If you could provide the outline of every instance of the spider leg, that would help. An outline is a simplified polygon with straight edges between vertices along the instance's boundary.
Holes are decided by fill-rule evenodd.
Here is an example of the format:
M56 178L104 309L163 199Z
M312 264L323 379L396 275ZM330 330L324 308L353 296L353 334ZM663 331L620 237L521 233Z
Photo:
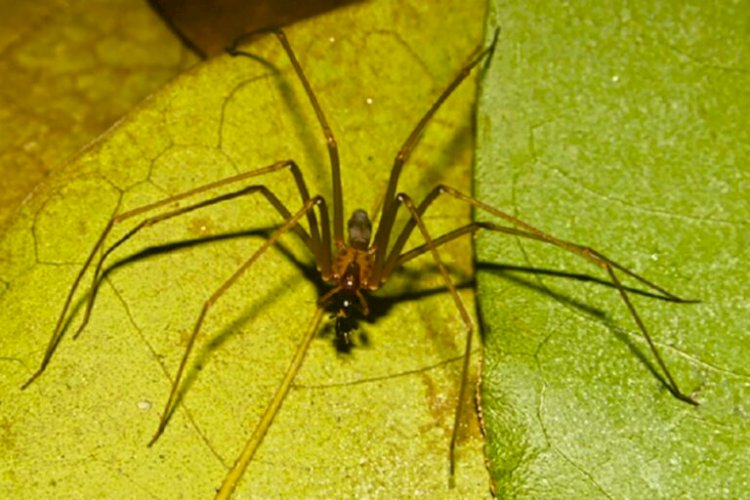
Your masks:
M538 229L512 215L497 209L447 186L441 185L431 191L415 211L421 217L432 202L441 194L446 194L472 206L506 221L516 227L507 227L489 223L474 223L455 230L433 240L433 246L441 245L464 234L471 233L479 229L485 229L535 240L555 246L587 260L606 272L612 285L616 289L645 340L666 379L665 384L674 397L689 404L699 405L694 399L681 391L633 304L628 293L629 289L622 284L614 270L627 275L659 293L664 298L672 301L685 303L694 301L681 298L593 249L557 238ZM386 276L406 261L431 250L430 245L426 244L399 255L414 228L415 224L411 219L403 229L386 262L392 262L392 266L385 268Z
M119 247L143 229L178 216L209 206L238 198L245 195L249 195L260 192L286 221L290 218L291 214L286 207L272 192L262 185L252 185L239 190L222 195L197 203L155 216L144 219L103 252L100 256L95 267L92 286L83 320L73 336L74 340L78 337L88 323L101 277L101 272L105 259ZM297 225L293 229L308 247L312 247L311 238L301 226Z
M415 248L404 254L400 254L416 226L415 220L411 217L402 229L387 257L384 261L381 280L385 280L398 268L406 262L428 251L429 247L425 244ZM487 223L475 222L452 231L433 240L437 247L464 234L473 233L482 228L492 229L510 234L528 237L534 237L529 233L513 228L509 228ZM439 185L429 192L417 208L417 212L421 217L443 191L443 186Z
M308 330L301 341L279 387L266 408L262 417L237 460L225 478L223 483L215 498L220 499L228 499L231 495L257 450L286 397L293 381L301 366L305 356L317 331L325 310L319 306L311 322Z
M287 160L204 185L159 201L130 210L114 217L110 220L92 249L75 279L67 296L54 330L49 341L39 368L20 388L25 389L45 371L62 337L65 323L72 301L85 273L90 267L96 254L102 247L108 235L116 224L126 220L203 193L215 189L286 168L290 169L303 202L310 200L307 188L300 170L293 161ZM82 324L74 335L74 339L78 336L89 320L99 278L104 260L110 253L142 228L195 209L228 200L248 193L246 189L219 196L195 204L144 220L106 250L101 256L95 267L93 286ZM330 250L321 249L317 222L314 218L308 218L313 236L309 236L300 225L296 225L294 229L311 249L322 272L330 272ZM289 212L273 194L265 188L255 186L253 192L260 191L286 220L290 216ZM330 240L330 236L324 235L324 239Z
M308 80L283 30L276 28L266 28L243 35L234 42L233 46L227 49L228 53L234 56L240 55L254 58L251 54L240 50L236 47L244 41L256 35L264 33L273 33L277 38L293 67L294 71L302 85L324 134L328 151L331 168L333 192L333 235L335 244L344 243L343 200L342 187L340 169L340 162L337 144L331 128Z
M301 198L302 203L307 202L310 198L309 192L302 173L294 160L282 160L261 168L245 172L209 183L150 204L139 207L115 216L110 223L115 224L133 217L205 192L252 178L272 173L285 168L289 169ZM316 219L313 214L308 214L308 221L310 226L312 242L312 249L317 256L316 248L320 245L320 236Z
M390 174L377 231L373 241L373 245L384 250L388 247L388 243L394 222L398 204L394 198L394 196L402 168L412 152L428 123L444 103L461 83L469 76L471 72L480 62L493 53L499 36L499 27L494 34L493 40L490 45L482 50L467 63L422 117L403 144L396 156ZM386 251L376 253L373 269L372 281L378 284L382 282L384 266L383 261Z
M181 379L191 351L207 312L213 305L255 262L260 257L283 235L294 228L300 219L316 206L325 202L319 195L307 201L301 209L293 215L266 240L216 291L205 301L189 339L175 378L157 430L148 445L152 446L163 432L174 409L174 405Z
M534 234L511 227L502 226L488 222L473 222L435 238L434 239L435 246L440 246L448 242L468 234L474 234L482 229L545 242ZM673 295L668 296L658 292L648 292L638 288L623 285L624 289L629 292L678 303L696 303L700 301L679 298ZM403 254L396 256L395 263L393 270L400 268L407 262L429 251L428 245L424 244L413 248ZM615 289L615 286L610 279L605 280L601 280L593 278L587 278L587 280L610 286ZM575 277L583 279L582 275Z
M405 206L410 213L412 218L416 223L437 265L441 275L458 310L461 318L466 328L466 341L462 369L461 381L459 390L453 429L449 447L449 464L450 483L453 484L455 467L455 449L458 433L461 413L462 414L469 372L472 337L474 326L466 307L457 291L448 271L440 256L436 246L425 225L420 214L409 196L403 193L398 193L397 200Z

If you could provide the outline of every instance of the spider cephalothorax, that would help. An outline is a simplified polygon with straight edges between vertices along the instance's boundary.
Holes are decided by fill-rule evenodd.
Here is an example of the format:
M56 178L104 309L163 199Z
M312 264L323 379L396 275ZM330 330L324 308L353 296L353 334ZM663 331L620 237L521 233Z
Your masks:
M332 267L332 273L326 280L335 286L319 299L319 305L327 307L335 298L336 308L334 315L336 319L335 330L338 344L350 346L350 334L356 328L355 323L351 317L356 305L363 316L369 316L370 309L363 291L369 291L377 289L377 284L370 284L370 276L373 264L372 258L377 248L370 247L371 231L371 222L366 212L361 209L356 209L348 222L349 244L340 243Z

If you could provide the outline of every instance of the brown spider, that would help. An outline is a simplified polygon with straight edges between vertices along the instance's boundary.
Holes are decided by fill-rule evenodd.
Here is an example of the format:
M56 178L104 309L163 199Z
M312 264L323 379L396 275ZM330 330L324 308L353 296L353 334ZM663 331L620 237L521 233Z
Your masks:
M350 344L351 318L355 315L370 316L367 294L380 288L396 270L412 259L426 253L431 253L467 331L459 393L449 450L450 478L454 473L454 457L459 421L466 391L472 342L473 322L440 256L438 248L448 242L483 229L547 243L582 257L606 272L647 342L665 378L663 382L676 398L694 405L698 404L679 389L645 327L615 271L627 275L672 301L687 302L590 248L556 238L508 214L445 185L437 185L417 206L407 194L396 192L401 171L430 119L454 91L484 59L491 59L500 32L495 32L492 43L471 58L418 122L396 155L388 182L377 229L373 235L370 217L363 209L355 210L348 222L348 241L344 236L343 197L338 146L318 101L283 31L272 30L287 55L316 115L325 137L330 160L333 189L332 214L330 218L326 200L320 196L310 196L303 176L295 162L291 160L277 162L262 168L220 180L120 214L111 219L100 236L71 287L39 368L21 388L26 388L45 371L64 332L73 297L96 254L105 247L94 266L92 291L89 295L83 319L73 338L78 336L90 320L97 286L102 276L104 261L113 251L144 228L201 208L256 193L262 195L285 220L243 264L205 301L187 343L157 430L148 446L153 445L162 434L175 408L181 380L194 344L209 309L258 259L286 233L294 231L311 252L322 279L331 288L320 296L316 314L300 344L284 378L237 462L224 481L219 497L224 498L231 493L254 455L280 407L315 335L325 310L334 309L336 339L345 344ZM143 219L110 246L105 248L106 238L116 224L219 187L230 185L284 169L291 172L302 202L301 208L292 213L266 185L253 185ZM440 195L448 195L507 223L473 222L436 237L431 236L423 221L424 214ZM397 212L402 205L410 217L391 243ZM404 247L416 228L426 243L404 252ZM228 51L233 55L251 55L238 49L236 45ZM306 219L308 228L303 228L302 219Z

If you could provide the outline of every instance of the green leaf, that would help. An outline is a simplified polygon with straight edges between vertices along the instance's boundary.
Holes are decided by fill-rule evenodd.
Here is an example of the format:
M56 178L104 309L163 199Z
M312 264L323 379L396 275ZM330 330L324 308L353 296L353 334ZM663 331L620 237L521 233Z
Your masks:
M493 473L501 497L542 498L676 498L681 497L726 498L743 496L750 485L750 376L749 239L750 86L747 2L698 5L685 2L563 5L493 2L489 24L504 29L490 69L484 78L478 120L477 197L557 237L590 246L680 296L701 300L700 304L678 304L632 294L634 303L681 389L701 402L696 408L674 399L652 371L656 362L614 287L547 274L545 269L606 279L608 275L583 259L547 245L514 237L483 234L476 244L481 263L478 279L486 349L483 396Z
M18 389L37 367L73 279L111 216L204 184L291 157L300 163L312 193L330 194L327 154L320 128L281 49L271 36L247 48L267 61L222 56L187 73L128 115L119 125L36 190L0 238L0 365L3 498L114 497L202 498L211 496L239 453L277 385L316 307L317 291L299 270L313 261L293 236L284 239L283 250L273 249L210 309L181 390L181 402L156 446L147 448L201 305L263 241L262 233L231 238L231 234L273 227L282 221L259 197L218 205L150 227L121 247L111 259L90 322L75 343L71 337L81 320L91 272L72 302L76 312L46 372L25 391ZM246 496L442 496L447 493L449 444L465 333L453 303L427 254L389 282L382 295L408 297L391 305L374 324L362 323L368 341L348 355L337 354L329 336L316 340L289 396L239 487ZM396 2L377 2L348 8L288 30L288 35L329 119L341 149L347 214L357 207L377 212L395 153L422 114L453 77L481 39L481 5L458 4L438 11ZM405 171L400 188L420 198L440 180L467 189L470 180L472 84L464 85L433 121ZM459 442L455 495L478 498L489 490L478 427L466 425ZM468 221L468 209L436 204L426 223L438 234ZM262 179L293 211L301 204L288 174L283 172ZM465 282L471 273L469 241L446 247L444 255ZM133 219L115 228L110 243L135 225ZM148 251L173 242L193 242L168 252ZM227 186L202 198L240 186Z

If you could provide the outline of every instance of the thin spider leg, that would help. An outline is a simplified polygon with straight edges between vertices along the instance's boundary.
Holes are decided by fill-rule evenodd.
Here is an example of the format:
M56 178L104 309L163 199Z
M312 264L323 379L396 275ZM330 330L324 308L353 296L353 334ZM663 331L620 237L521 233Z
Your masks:
M234 465L225 478L222 485L215 498L217 500L229 499L262 441L285 399L309 349L311 343L314 338L325 311L323 307L318 307L307 331L301 341L279 387L266 408L262 417Z
M486 222L473 222L433 239L434 246L439 247L455 239L468 234L475 234L479 229L484 229L527 238L538 239L536 235L514 228L502 226ZM402 266L407 262L429 251L429 247L426 243L411 249L403 254L397 256L394 267L385 275L385 280L389 277L391 273Z
M467 387L473 330L474 326L466 307L458 293L433 241L421 217L409 196L400 192L396 199L407 208L415 221L435 261L463 322L466 328L466 341L460 386L452 434L449 449L449 458L450 484L454 483L455 461L455 448L457 440L460 420L463 409L465 395Z
M594 249L560 239L548 234L510 214L497 209L470 196L464 194L448 186L442 185L438 187L445 193L488 213L496 216L535 235L539 241L544 241L578 255L593 263L606 271L605 263L613 268L617 269L645 285L678 302L691 302L691 300L683 299L607 257Z
M277 68L272 65L263 59L251 53L239 49L238 45L247 39L260 33L265 33L269 31L267 28L259 31L247 34L237 38L231 46L226 48L226 52L233 57L243 56L270 67L273 71L277 72ZM311 228L311 236L316 247L319 247L320 243L320 236L318 233L318 227L316 217L314 211L312 211L307 214L308 219L308 223ZM303 204L309 197L305 187L305 192L303 195ZM302 179L301 175L298 171L294 172ZM317 255L317 249L314 253Z
M195 341L208 311L214 304L256 261L261 256L283 235L292 229L305 214L323 201L319 195L307 201L302 208L291 217L280 227L228 278L206 301L202 308L186 347L174 381L157 430L148 445L152 446L163 432L174 409L174 405L182 376Z
M276 36L288 57L298 78L302 84L306 94L324 134L328 151L331 168L333 191L333 229L334 243L344 243L343 200L338 147L331 128L308 80L283 30L279 29L262 29L244 36L240 39L246 39L260 33L271 32ZM234 48L229 50L231 54L242 54Z
M698 405L698 403L680 390L662 357L630 299L627 291L615 274L616 269L660 293L671 300L679 302L693 302L683 299L619 264L597 251L585 246L563 240L544 232L508 213L497 209L447 186L441 185L437 187L441 193L447 194L472 206L504 220L522 229L517 235L523 237L547 243L579 256L587 260L608 273L612 284L618 291L628 310L649 347L653 355L664 374L668 383L664 383L675 398L690 404Z
M96 254L100 250L108 235L116 224L128 219L206 192L246 180L251 178L269 174L285 168L289 168L304 204L310 199L304 178L294 160L283 160L267 166L203 185L167 198L122 213L110 219L82 266L72 285L44 354L40 367L20 388L25 389L44 372L62 336L64 323L72 303L73 297L79 286L85 273L89 268ZM315 228L312 233L317 233L317 221L309 219ZM314 252L317 260L319 254Z
M616 287L621 297L645 338L659 365L669 381L669 388L674 397L682 401L695 406L700 404L692 398L681 391L678 386L667 367L654 343L648 334L644 323L638 314L627 292L614 272L613 267L604 257L607 271L613 283Z
M383 268L379 273L381 282L386 280L397 267L397 261L412 232L416 225L415 218L410 218L404 226L389 253L387 258L383 262ZM430 191L417 208L417 213L422 217L426 210L439 195L440 191L439 186Z
M536 235L516 228L497 225L489 222L474 222L454 230L433 239L435 246L439 247L455 239L468 234L473 234L482 229L539 241L547 243ZM413 248L399 256L393 269L398 269L411 260L429 251L428 245L424 244ZM672 296L667 296L660 293L648 292L632 287L622 286L626 291L661 299L679 303L694 303L699 302L693 300L677 299ZM601 280L589 278L587 279L616 288L611 280Z
M452 240L469 233L475 233L479 230L483 229L540 241L546 244L546 240L541 239L537 235L511 227L501 226L487 222L474 222L445 234L434 239L435 245L440 246ZM626 291L661 299L677 303L697 303L701 302L697 300L679 298L674 295L665 295L657 290L656 292L648 292L644 290L633 287L623 286ZM394 269L398 269L410 260L429 251L428 246L424 244L411 249L398 257ZM591 278L586 279L615 287L611 280L602 280Z
M143 220L119 239L102 253L95 267L92 286L83 320L73 336L74 340L78 337L89 321L95 299L104 262L110 254L144 228L153 226L158 223L205 207L232 200L245 195L250 195L258 192L264 196L267 200L286 221L290 218L291 214L284 204L267 188L263 185L252 185L239 190L225 194L155 216ZM312 250L311 238L300 225L296 225L293 229L307 246Z
M299 192L303 205L310 199L309 192L300 169L294 160L283 160L264 167L215 181L158 201L131 210L118 215L113 218L112 223L116 224L133 217L205 192L255 177L269 174L285 168L289 168ZM311 228L311 233L314 245L319 245L315 240L319 235L316 219L308 218Z
M321 224L320 230L322 234L321 251L320 258L316 258L322 276L325 281L329 280L332 273L332 256L331 235L329 223L329 217L327 207L324 199L318 206L320 212Z
M382 207L381 215L374 241L374 247L381 249L376 255L371 279L376 286L382 282L384 263L387 247L395 217L397 206L394 199L399 177L404 164L411 154L429 121L460 84L469 76L471 72L480 62L493 53L499 36L499 28L495 31L492 43L478 54L465 65L448 86L422 117L403 144L395 158L392 168Z
M333 190L333 228L334 242L338 244L344 242L343 219L343 201L339 154L337 144L332 131L310 84L283 30L277 28L274 32L288 56L297 75L303 86L325 136L331 167Z
M62 336L62 327L74 294L85 272L88 268L96 252L102 244L113 225L115 219L111 219L89 255L81 270L76 277L69 293L66 299L61 313L59 317L52 335L46 349L40 366L34 374L21 386L21 390L25 389L44 372Z
M600 262L605 261L615 268L630 276L650 288L657 291L665 298L675 302L690 303L698 301L688 299L684 299L650 281L600 253L592 249L558 239L535 228L515 217L496 209L445 185L439 185L428 193L417 209L421 217L440 194L448 194L462 201L489 212L517 226L524 227L527 231L520 230L488 223L475 223L481 228L536 240L552 244L578 254L583 251L587 254L586 258L601 267ZM404 254L400 254L416 226L412 218L405 225L391 250L387 259L383 273L383 280L387 279L395 269L428 250L426 244L415 248ZM460 235L449 236L452 232L435 239L443 243Z
M546 243L548 242L535 234L512 227L502 226L488 222L473 222L435 238L433 240L436 246L441 246L446 243L467 234L475 233L482 229L516 236L528 239L533 239ZM429 251L428 245L424 244L413 248L394 259L395 264L388 268L384 277L385 281L395 270L400 268L407 262ZM685 299L680 298L671 293L667 295L656 289L656 293L648 293L653 297L680 303L697 303L697 300ZM644 291L629 287L623 287L628 291L644 294ZM614 287L610 280L608 283Z
M429 250L428 245L424 244L402 255L401 253L416 225L414 219L410 218L402 229L385 262L381 280L383 281L387 280L394 270L398 268L406 262ZM496 226L489 223L481 223L477 222L458 229L433 240L437 247L466 233L473 232L482 227ZM427 209L442 192L441 186L438 186L429 192L417 208L417 213L422 217ZM504 228L497 226L497 231L518 235L522 232L514 228ZM531 233L527 233L525 237L531 237Z

